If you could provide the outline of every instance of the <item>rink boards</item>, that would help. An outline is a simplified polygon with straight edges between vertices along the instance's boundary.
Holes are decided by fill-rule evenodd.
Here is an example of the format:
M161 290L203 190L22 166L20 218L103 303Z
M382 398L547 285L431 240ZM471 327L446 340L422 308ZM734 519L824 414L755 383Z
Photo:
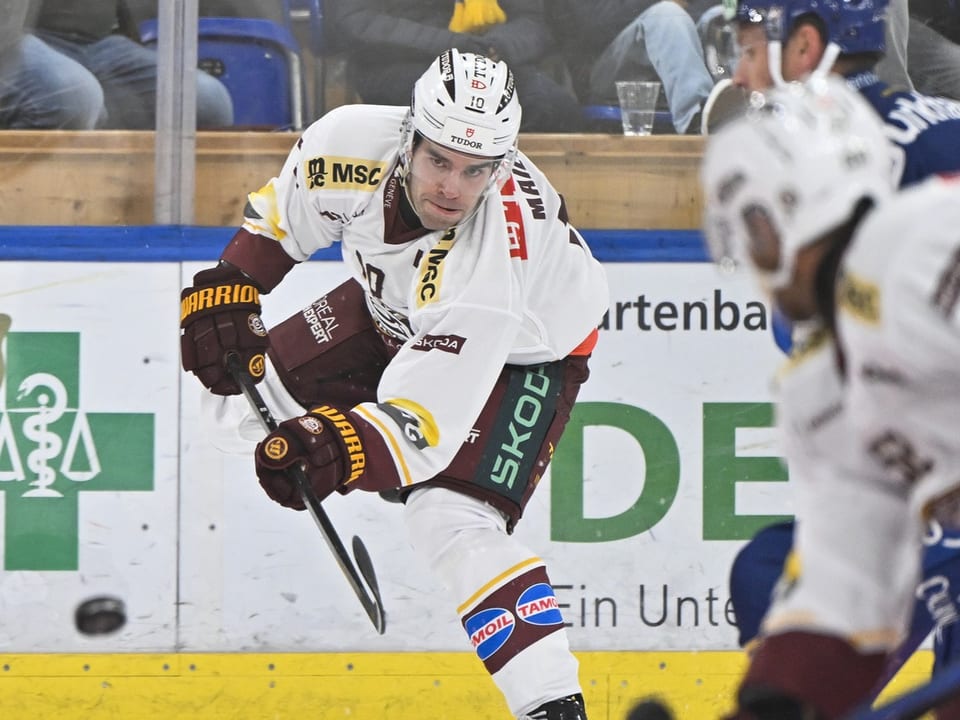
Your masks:
M0 228L0 313L9 317L0 370L0 554L0 717L223 717L422 718L505 717L502 702L476 658L467 653L452 605L409 549L398 507L359 492L324 504L344 539L360 534L374 559L387 613L386 635L375 634L310 520L266 501L253 475L248 451L225 456L210 445L199 408L200 385L179 367L178 296L195 271L209 266L233 232L225 228ZM777 455L768 381L781 358L770 337L768 309L747 276L721 273L705 259L698 233L684 231L602 231L584 233L611 279L611 309L567 433L516 534L546 560L582 669L593 720L621 717L632 699L659 690L696 718L720 713L741 667L725 573L735 552L757 528L790 514L788 474ZM271 326L345 278L334 249L297 268L279 289L264 298L264 320ZM73 631L72 610L83 598L102 593L118 595L128 604L129 621L116 635L88 639Z
M1 655L3 676L0 682L0 716L13 719L41 717L74 720L110 718L137 720L252 718L259 720L342 720L507 720L509 713L477 660L462 653L410 653L98 655ZM655 695L669 702L679 720L707 720L731 709L729 703L744 662L740 653L724 652L580 652L581 678L591 720L622 720L636 699ZM881 698L888 698L929 678L931 655L925 650L911 659Z

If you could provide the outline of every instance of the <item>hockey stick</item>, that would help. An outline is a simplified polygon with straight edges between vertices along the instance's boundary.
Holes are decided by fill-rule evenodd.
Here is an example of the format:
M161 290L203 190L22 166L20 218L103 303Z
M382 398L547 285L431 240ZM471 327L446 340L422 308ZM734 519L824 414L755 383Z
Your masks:
M353 536L352 545L356 562L356 567L311 486L303 468L298 464L287 469L287 474L298 490L304 503L315 521L340 567L378 633L383 634L385 630L385 615L377 581L368 551L358 536ZM249 404L255 411L265 431L270 433L279 426L250 376L242 366L239 356L233 352L227 355L227 369L240 387ZM369 593L362 582L369 588Z
M954 665L937 674L928 682L874 709L863 708L848 716L847 720L915 720L944 702L960 694L960 665Z

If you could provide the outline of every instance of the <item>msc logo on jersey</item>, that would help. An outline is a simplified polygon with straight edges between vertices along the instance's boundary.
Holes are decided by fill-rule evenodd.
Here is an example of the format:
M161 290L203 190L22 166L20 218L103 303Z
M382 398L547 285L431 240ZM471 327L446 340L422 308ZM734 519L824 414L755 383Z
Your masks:
M504 646L512 634L516 624L515 618L509 610L502 608L491 608L481 611L468 618L464 622L464 627L470 638L471 643L481 661L485 661Z
M386 166L384 162L357 158L321 156L309 159L305 162L305 174L309 189L328 189L373 191L381 181Z
M456 239L456 228L450 228L427 254L425 259L420 268L420 276L417 286L416 304L419 309L438 299L442 280L443 264Z
M563 620L559 609L557 600L551 586L545 583L537 583L524 591L518 599L516 606L516 614L523 621L533 625L542 626L562 624Z

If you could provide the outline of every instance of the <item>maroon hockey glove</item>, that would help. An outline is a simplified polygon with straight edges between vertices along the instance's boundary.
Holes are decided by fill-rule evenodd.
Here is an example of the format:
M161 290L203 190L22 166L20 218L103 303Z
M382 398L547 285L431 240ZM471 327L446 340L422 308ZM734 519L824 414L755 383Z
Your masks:
M365 462L365 455L359 438L353 426L339 410L325 406L316 408L306 415L284 421L257 446L255 453L256 471L261 485L271 499L286 507L303 510L305 506L298 491L285 471L295 463L301 463L315 494L321 501L349 479L357 477Z
M233 395L242 392L226 368L226 358L229 353L236 352L255 383L263 379L265 368L265 353L269 343L266 330L260 315L259 289L252 280L235 267L227 263L222 263L217 267L199 272L194 277L194 284L181 292L181 358L184 369L195 374L210 391L219 395Z

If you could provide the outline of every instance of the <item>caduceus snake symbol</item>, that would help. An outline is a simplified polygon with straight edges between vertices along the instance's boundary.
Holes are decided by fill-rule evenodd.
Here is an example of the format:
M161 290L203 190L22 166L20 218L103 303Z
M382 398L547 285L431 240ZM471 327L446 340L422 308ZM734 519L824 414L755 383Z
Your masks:
M36 474L36 479L30 484L35 488L23 494L24 497L59 497L63 495L50 487L56 479L56 472L48 463L61 453L63 443L58 435L48 430L50 425L63 416L67 408L67 390L60 379L48 373L34 373L23 380L18 389L18 400L22 400L39 388L48 388L52 393L52 398L47 392L40 392L37 396L37 413L28 417L24 423L23 430L25 436L37 444L37 448L29 453L27 460L28 468Z
M23 496L58 497L63 495L50 487L56 479L56 472L49 464L50 460L56 457L62 449L62 440L54 433L48 431L49 425L61 417L66 410L67 394L63 383L56 377L47 373L36 373L24 379L19 386L17 399L22 400L39 387L48 387L53 392L53 405L50 404L50 395L41 392L37 398L38 404L37 413L28 417L24 425L24 433L27 438L37 443L37 448L28 455L27 463L30 470L36 473L36 479L30 484L34 487ZM11 316L0 312L0 388L4 385L6 378L6 369L2 343L8 334L12 321Z

